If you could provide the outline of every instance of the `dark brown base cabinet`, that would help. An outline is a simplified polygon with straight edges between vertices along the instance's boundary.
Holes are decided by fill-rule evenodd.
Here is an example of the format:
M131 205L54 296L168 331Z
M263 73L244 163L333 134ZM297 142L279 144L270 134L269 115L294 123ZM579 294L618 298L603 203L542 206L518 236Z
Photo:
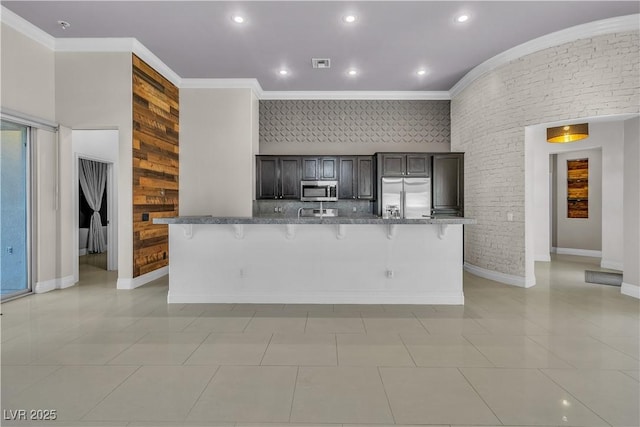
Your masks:
M301 163L301 157L295 156L256 156L256 173L257 177L256 188L256 197L259 199L300 199Z
M438 215L447 215L464 216L464 153L442 153L442 154L432 154L432 213Z

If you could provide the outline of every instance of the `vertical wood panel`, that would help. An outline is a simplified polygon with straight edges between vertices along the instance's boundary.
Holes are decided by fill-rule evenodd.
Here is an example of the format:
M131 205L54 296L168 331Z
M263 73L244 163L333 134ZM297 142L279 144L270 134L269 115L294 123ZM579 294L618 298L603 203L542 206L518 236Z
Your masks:
M179 96L178 88L133 54L133 118L133 262L133 277L137 277L168 265L169 260L168 235L167 225L152 225L152 218L178 216L179 138ZM149 221L142 221L145 214L149 216Z

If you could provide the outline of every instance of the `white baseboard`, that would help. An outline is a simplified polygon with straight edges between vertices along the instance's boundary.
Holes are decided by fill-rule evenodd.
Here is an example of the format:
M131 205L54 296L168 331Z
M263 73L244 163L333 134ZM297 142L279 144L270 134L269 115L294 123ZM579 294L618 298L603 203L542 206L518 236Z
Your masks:
M565 255L570 255L590 257L601 258L602 256L602 251L590 250L579 249L571 248L564 248L556 247L558 248L553 248L555 253Z
M640 286L623 282L621 286L621 293L624 295L630 296L636 298L636 299L640 299Z
M536 284L535 277L530 278L502 273L482 268L465 262L464 265L464 270L477 276L502 283L515 286L527 288L534 286Z
M167 275L169 271L168 265L161 268L137 277L135 278L118 278L117 283L117 289L128 290L134 289L152 281Z
M40 282L36 282L34 290L35 293L43 293L51 291L57 289L64 289L74 285L76 282L73 275L60 278L52 279Z
M57 279L56 288L59 289L64 289L73 286L76 282L73 275L72 275Z
M36 293L43 293L51 291L56 289L58 279L51 279L44 281L40 282L36 282L34 289L35 294Z
M227 294L208 294L204 295L192 294L179 294L169 291L167 299L167 303L258 303L313 304L416 304L439 305L464 305L464 296L462 292L436 292L421 294L405 295L395 295L391 292L385 292L373 293L366 295L360 292L347 292L343 293L329 292L301 292L297 293L287 292L260 293L254 292Z
M546 262L550 262L551 260L550 253L545 253L541 254L536 254L534 257L534 261Z
M623 263L621 262L602 259L601 260L600 266L603 268L621 271L623 271Z

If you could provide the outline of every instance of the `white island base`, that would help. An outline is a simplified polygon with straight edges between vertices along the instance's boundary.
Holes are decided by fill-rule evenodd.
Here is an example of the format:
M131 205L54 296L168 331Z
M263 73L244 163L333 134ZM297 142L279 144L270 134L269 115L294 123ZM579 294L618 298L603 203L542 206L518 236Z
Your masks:
M463 285L462 224L219 224L169 224L170 254L168 303L260 303L379 304L464 304Z

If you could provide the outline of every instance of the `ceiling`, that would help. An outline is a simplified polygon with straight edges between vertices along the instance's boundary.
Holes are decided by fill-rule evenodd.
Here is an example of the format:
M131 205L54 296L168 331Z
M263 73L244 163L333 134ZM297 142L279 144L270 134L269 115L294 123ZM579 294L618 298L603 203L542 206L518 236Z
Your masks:
M503 51L540 36L583 23L640 12L640 2L634 1L465 1L190 1L2 1L2 5L56 38L99 37L135 37L182 78L256 78L265 91L446 91L477 65ZM331 69L312 69L311 58L331 58ZM454 21L461 12L469 15L468 22L460 24ZM242 24L233 23L232 16L240 14L246 19ZM346 23L343 17L350 14L356 17L355 23ZM61 20L69 22L71 27L64 29L57 23ZM351 69L357 70L357 75L351 76L346 72ZM287 70L287 76L280 75L281 68ZM417 75L419 69L426 70L424 75Z

